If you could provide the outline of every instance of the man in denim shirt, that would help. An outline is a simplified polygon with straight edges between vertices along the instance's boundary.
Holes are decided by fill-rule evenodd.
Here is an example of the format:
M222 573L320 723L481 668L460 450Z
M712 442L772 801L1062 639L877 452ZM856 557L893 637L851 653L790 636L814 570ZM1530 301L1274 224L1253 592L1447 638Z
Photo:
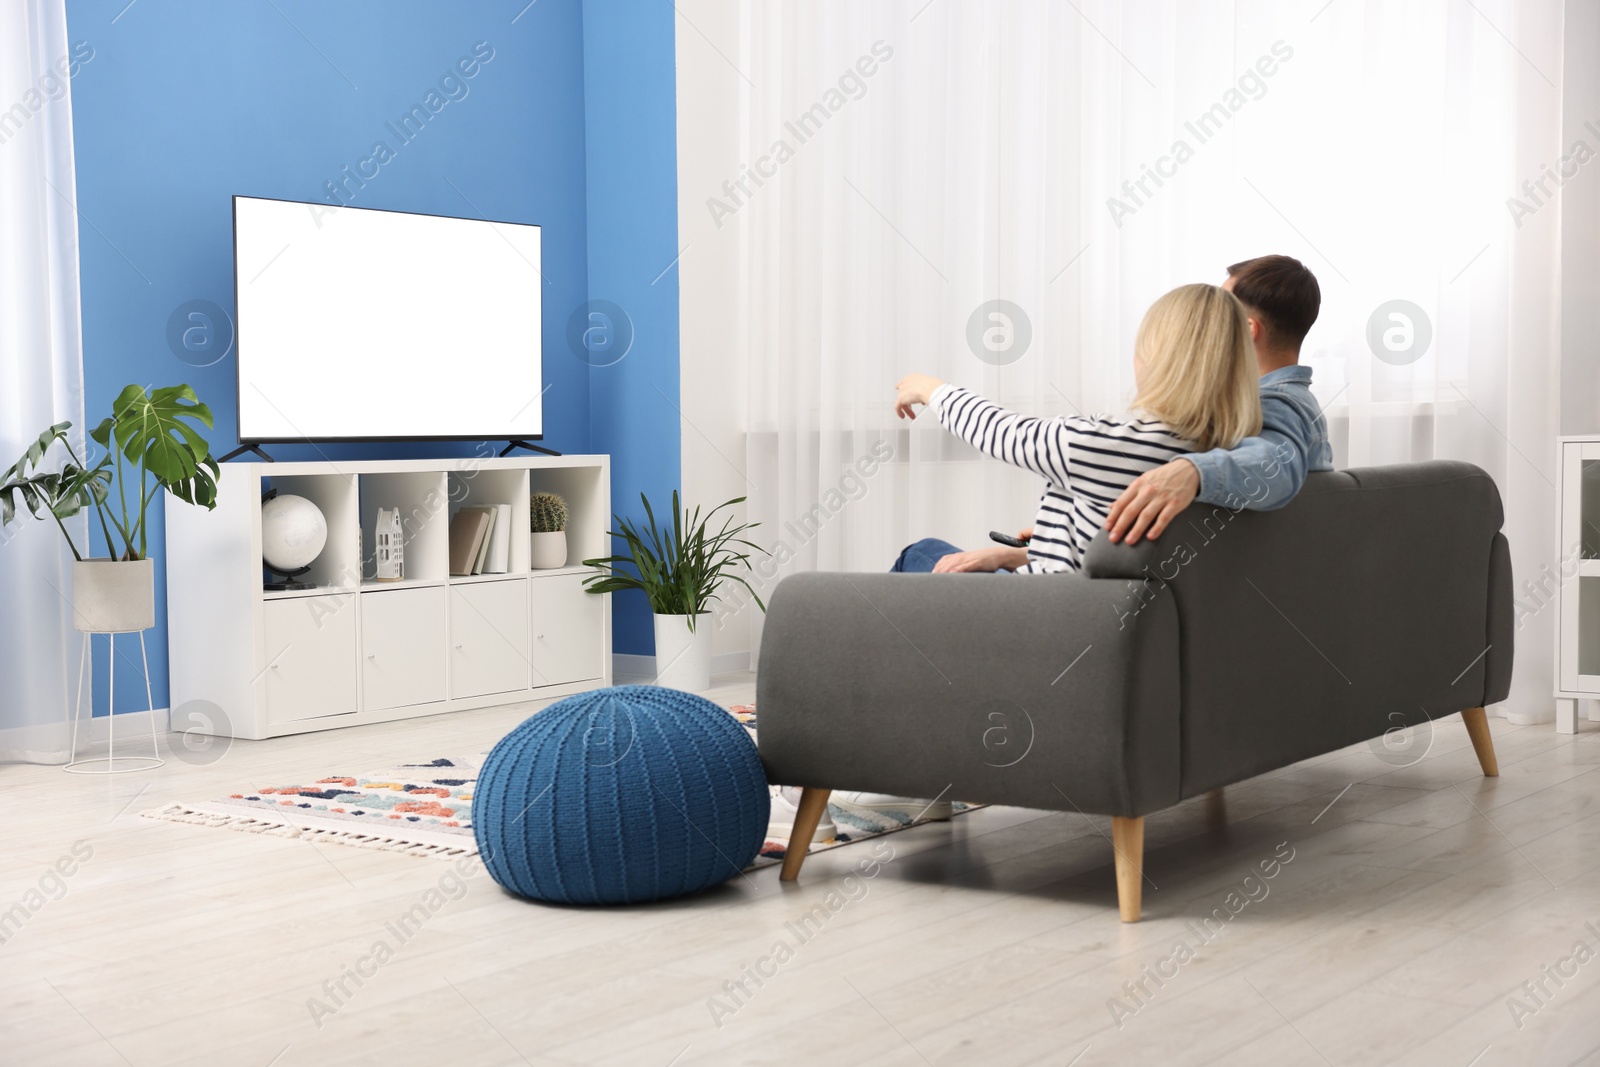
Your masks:
M1219 449L1183 456L1138 477L1111 507L1106 523L1111 540L1135 544L1143 536L1156 539L1173 518L1196 500L1233 509L1272 510L1287 504L1300 489L1308 470L1332 470L1332 452L1325 421L1310 391L1311 369L1298 365L1300 346L1320 310L1320 290L1314 275L1296 259L1275 254L1231 265L1223 287L1234 293L1245 307L1261 377L1262 432L1229 450Z

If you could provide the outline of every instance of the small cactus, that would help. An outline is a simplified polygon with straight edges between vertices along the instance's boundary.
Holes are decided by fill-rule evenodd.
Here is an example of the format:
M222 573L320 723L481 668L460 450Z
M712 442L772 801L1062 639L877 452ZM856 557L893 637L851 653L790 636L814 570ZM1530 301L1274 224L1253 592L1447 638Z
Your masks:
M535 492L530 498L531 526L532 532L557 532L564 531L568 518L568 510L565 502L560 495L548 492Z

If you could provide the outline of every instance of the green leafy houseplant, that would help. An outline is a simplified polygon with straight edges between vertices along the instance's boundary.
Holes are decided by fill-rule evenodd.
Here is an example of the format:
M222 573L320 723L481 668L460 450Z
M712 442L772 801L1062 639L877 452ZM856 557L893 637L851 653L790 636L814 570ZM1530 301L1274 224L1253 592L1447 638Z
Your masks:
M583 565L600 568L606 572L583 580L589 592L602 593L633 589L643 590L657 615L686 615L692 633L696 616L708 610L725 580L743 584L764 611L764 604L738 569L748 569L750 557L740 546L762 551L760 547L740 536L760 523L733 525L733 516L727 516L717 533L709 530L716 513L745 501L743 496L723 503L703 516L697 506L692 513L681 507L677 490L672 492L673 520L670 530L659 527L646 495L640 494L649 523L642 529L629 519L614 516L620 530L608 533L625 541L629 554L584 560Z
M85 559L63 522L87 507L94 508L112 558L128 561L145 559L147 544L147 509L163 489L190 504L215 508L217 467L207 443L190 422L212 428L212 415L187 384L150 390L130 384L114 399L111 415L88 433L104 452L92 466L77 456L66 437L71 422L56 423L39 436L16 463L0 475L0 527L17 517L17 497L35 518L53 518L77 560ZM61 442L69 458L55 473L38 468L54 443Z
M564 531L568 520L568 511L565 501L560 495L550 492L536 492L530 497L531 531L537 533Z

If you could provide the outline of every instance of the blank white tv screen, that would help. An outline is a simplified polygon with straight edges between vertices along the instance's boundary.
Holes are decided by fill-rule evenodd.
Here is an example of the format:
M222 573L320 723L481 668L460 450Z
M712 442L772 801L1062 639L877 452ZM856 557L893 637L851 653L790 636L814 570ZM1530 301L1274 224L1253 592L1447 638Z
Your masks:
M239 439L247 443L309 440L406 439L535 439L542 436L542 317L541 228L535 226L235 196L234 209Z

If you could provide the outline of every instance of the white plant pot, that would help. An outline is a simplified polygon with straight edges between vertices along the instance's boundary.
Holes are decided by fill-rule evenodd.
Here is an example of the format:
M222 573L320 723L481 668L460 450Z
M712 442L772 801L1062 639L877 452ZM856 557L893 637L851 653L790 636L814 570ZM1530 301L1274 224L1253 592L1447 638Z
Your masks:
M107 559L74 560L72 576L73 627L82 632L137 632L153 627L155 620L154 560L118 561Z
M560 568L566 566L568 553L567 536L565 531L531 532L530 537L530 567L535 570Z
M692 692L703 692L711 687L712 618L710 613L702 613L695 617L695 630L691 633L688 626L689 616L656 614L654 618L656 685Z

